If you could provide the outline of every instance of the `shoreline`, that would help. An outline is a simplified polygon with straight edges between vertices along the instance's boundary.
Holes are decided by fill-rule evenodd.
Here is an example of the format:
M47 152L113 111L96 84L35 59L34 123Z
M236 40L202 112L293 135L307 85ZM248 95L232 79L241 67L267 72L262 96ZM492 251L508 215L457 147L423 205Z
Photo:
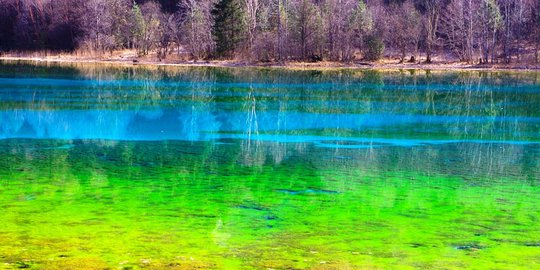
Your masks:
M177 67L213 67L236 68L276 68L298 70L330 70L349 69L387 71L398 70L425 70L448 71L497 71L520 72L540 72L540 65L510 66L512 65L476 65L459 62L449 63L434 63L430 64L420 63L397 63L387 62L353 63L331 62L287 62L283 64L275 63L251 63L235 61L221 61L217 60L209 61L180 61L176 62L168 61L143 60L121 59L105 59L65 58L57 56L53 57L26 57L0 56L0 61L20 61L52 63L89 64L108 64L130 66L154 66ZM391 61L387 59L385 61Z

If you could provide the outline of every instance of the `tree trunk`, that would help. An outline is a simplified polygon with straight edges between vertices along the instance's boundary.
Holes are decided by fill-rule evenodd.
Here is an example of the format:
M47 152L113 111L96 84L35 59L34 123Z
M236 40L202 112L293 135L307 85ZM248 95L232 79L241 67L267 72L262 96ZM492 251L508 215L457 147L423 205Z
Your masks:
M278 61L282 61L283 57L283 30L281 14L281 0L278 0L277 17L277 23L278 21L277 30L277 59Z
M535 63L538 64L539 60L539 56L540 42L537 41L535 45Z
M492 36L491 56L491 62L493 63L497 60L496 53L496 36L497 32L498 31L494 30Z

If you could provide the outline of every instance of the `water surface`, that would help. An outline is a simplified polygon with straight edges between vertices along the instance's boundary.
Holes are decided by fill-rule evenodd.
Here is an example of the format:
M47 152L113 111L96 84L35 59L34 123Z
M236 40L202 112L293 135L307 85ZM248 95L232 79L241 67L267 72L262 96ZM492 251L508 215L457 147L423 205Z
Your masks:
M0 68L0 268L63 269L462 269L532 269L540 267L540 85L538 73L399 71L384 72L349 70L327 71L291 71L275 69L219 68L124 67L101 65L53 65L5 62Z

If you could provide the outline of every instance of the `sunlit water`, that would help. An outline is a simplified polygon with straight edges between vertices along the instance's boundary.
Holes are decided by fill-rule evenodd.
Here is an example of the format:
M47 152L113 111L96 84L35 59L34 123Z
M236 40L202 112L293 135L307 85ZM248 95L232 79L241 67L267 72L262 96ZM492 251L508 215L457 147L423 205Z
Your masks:
M540 269L540 73L521 73L396 71L392 72L356 71L296 71L261 69L189 68L161 68L5 63L0 66L0 268L63 269L517 269Z

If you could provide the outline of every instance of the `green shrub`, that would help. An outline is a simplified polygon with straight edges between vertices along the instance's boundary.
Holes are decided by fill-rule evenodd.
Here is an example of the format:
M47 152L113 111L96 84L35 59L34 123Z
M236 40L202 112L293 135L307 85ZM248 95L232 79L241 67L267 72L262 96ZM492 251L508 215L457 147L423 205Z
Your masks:
M375 61L381 59L383 55L385 47L383 41L378 37L374 36L370 36L365 39L364 54L364 59L370 61Z

